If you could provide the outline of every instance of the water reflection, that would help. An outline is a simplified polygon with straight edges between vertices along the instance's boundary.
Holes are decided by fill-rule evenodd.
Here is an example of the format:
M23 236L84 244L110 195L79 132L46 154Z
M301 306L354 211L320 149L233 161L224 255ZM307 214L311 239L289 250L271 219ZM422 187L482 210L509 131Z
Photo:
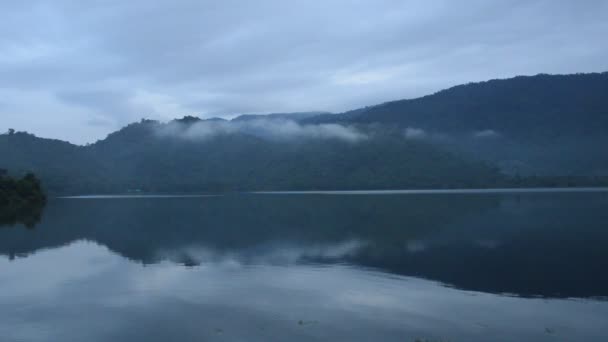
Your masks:
M608 303L600 298L608 295L608 277L605 273L608 241L608 196L604 193L483 194L359 196L325 196L318 194L279 196L267 194L188 198L51 199L36 230L0 228L0 336L9 341L110 341L142 341L189 340L248 341L288 340L411 341L417 338L457 341L543 341L570 340L603 341L608 335Z
M49 203L43 222L33 234L14 229L3 231L0 240L0 253L11 257L24 256L41 249L61 246L77 240L94 241L129 259L146 264L167 260L187 265L215 262L230 262L256 264L343 263L383 270L390 273L433 279L463 289L495 293L508 293L524 296L569 297L608 297L608 276L604 270L608 254L608 230L604 228L608 219L608 197L604 194L477 194L459 195L347 196L296 195L290 196L256 195L230 195L221 197L189 198L54 200Z
M44 250L12 262L0 258L0 283L2 287L0 294L0 335L7 341L283 341L415 341L418 337L433 341L605 341L608 306L604 302L528 299L462 291L417 278L390 276L380 272L341 265L322 267L315 265L247 265L229 262L213 262L191 267L178 266L167 261L145 266L131 262L94 243L81 241L59 249Z
M9 206L4 206L0 207L0 227L9 227L17 225L22 225L29 229L33 228L40 222L45 203L37 203L35 204L15 207Z

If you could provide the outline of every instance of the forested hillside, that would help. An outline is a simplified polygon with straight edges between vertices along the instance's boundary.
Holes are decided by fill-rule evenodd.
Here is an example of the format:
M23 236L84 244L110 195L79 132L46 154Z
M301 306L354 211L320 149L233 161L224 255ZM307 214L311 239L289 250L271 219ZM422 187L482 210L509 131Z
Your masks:
M339 136L302 136L294 138L261 135L244 131L228 132L204 138L193 137L185 131L206 123L176 121L166 124L150 121L143 121L129 126L92 145L83 147L38 138L22 133L0 136L0 149L4 165L13 170L31 170L39 173L51 191L58 193L76 193L142 191L171 191L176 192L248 190L356 189L421 188L450 187L486 187L502 181L502 175L495 169L483 163L460 158L422 142L409 141L398 136L369 136L362 132L352 141ZM173 133L168 135L161 133L168 128Z
M30 173L19 179L14 178L8 175L6 169L0 169L0 225L5 224L14 224L18 222L24 223L27 226L33 226L40 218L41 212L46 202L46 197L39 180L36 176Z
M419 99L395 101L340 114L329 114L321 112L281 113L269 115L241 115L232 120L216 118L204 120L191 116L165 123L149 120L131 124L90 145L80 146L57 140L39 138L27 133L11 131L0 136L0 166L16 174L35 172L51 192L65 194L141 191L181 192L259 190L368 189L600 185L607 183L608 170L608 73L557 76L541 75L461 85Z
M423 139L459 152L498 164L505 171L512 174L533 175L608 175L608 155L605 148L608 144L608 72L589 74L524 76L456 86L421 98L390 102L336 115L321 115L306 121L317 123L338 123L381 124L401 127L409 132L410 138Z

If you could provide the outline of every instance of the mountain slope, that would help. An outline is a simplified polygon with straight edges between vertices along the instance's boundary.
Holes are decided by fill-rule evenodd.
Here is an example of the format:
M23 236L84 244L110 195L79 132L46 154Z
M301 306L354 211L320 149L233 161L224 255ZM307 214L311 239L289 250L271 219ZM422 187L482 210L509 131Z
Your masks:
M567 176L560 179L559 185L596 184L595 179L605 180L608 174L608 73L561 76L540 75L462 85L418 99L396 101L339 114L293 113L265 117L243 116L230 120L187 117L166 123L148 120L129 125L92 145L78 146L56 140L42 139L26 133L0 134L0 166L14 173L35 172L51 192L59 193L121 192L129 190L160 191L359 189L470 187L492 187L514 185L557 185L534 178L532 182L515 178L505 178L504 174L514 175ZM589 181L579 178L596 177Z
M277 119L288 120L299 121L318 116L323 115L327 115L331 113L325 112L296 112L294 113L281 113L259 114L242 114L231 120L234 121L241 121L267 119Z
M565 75L541 75L467 84L447 89L431 95L415 99L395 101L336 115L324 115L309 119L310 123L383 124L412 129L428 139L457 151L505 166L504 170L529 174L576 174L608 175L608 154L604 150L608 143L608 73Z
M24 132L0 135L0 168L4 168L17 175L22 175L28 172L33 172L40 178L45 186L49 186L53 192L68 193L91 187L108 176L109 172L103 169L98 161L86 151L86 147L79 146L58 140L40 138Z
M299 127L295 137L275 135L253 131L227 131L211 136L192 136L193 132L225 129L235 124L181 119L166 124L148 120L132 124L92 145L81 147L22 134L9 137L5 135L0 139L0 150L3 154L0 166L13 170L35 171L51 191L58 193L122 192L129 190L181 192L204 191L253 190L365 189L461 187L484 187L498 184L504 179L497 170L479 162L463 159L425 143L405 140L398 136L368 136L361 132L356 140L346 140L343 135L320 135L347 129L340 126L323 126ZM279 132L288 129L292 132L294 123L280 121ZM297 135L303 131L311 136Z
M389 136L366 138L359 141L349 141L336 137L305 137L291 138L259 135L246 131L221 134L203 139L184 139L184 135L157 135L160 131L177 123L163 124L152 122L146 122L130 126L126 129L90 147L90 151L109 165L120 165L113 172L123 185L156 191L231 190L290 190L313 189L350 189L484 186L498 181L501 177L497 171L481 163L461 159L427 144ZM148 135L128 143L122 136L132 136L136 133ZM180 130L193 129L192 125L178 122Z
M522 76L509 79L489 81L456 86L430 95L415 99L394 101L354 111L336 115L324 115L310 120L323 121L369 123L383 123L396 124L448 133L462 133L494 129L511 136L532 139L539 137L562 135L575 135L595 133L605 133L608 126L608 72L593 74Z

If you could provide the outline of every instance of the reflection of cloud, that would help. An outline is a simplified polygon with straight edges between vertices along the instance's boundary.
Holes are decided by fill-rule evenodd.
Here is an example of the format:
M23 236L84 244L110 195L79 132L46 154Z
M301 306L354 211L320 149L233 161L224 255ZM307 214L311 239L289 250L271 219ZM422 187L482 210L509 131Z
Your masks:
M425 242L418 240L408 240L406 244L406 250L411 253L416 253L424 251L427 249L427 245Z
M79 241L57 249L41 250L26 256L20 257L12 261L8 258L0 256L0 282L2 289L0 295L9 293L13 296L18 296L24 294L35 294L44 296L58 290L67 282L76 282L112 266L118 261L119 257L109 253L108 249L93 242ZM46 264L58 265L55 267L41 267L40 259L44 259Z
M202 140L211 138L219 135L245 133L265 138L274 139L300 139L304 138L313 139L338 139L351 142L355 142L366 138L365 134L353 128L336 124L305 125L289 120L276 120L258 119L256 120L232 121L212 120L202 121L186 125L175 122L160 126L157 131L159 136L163 136L176 137L191 140Z
M473 133L473 136L476 138L489 138L496 137L500 136L500 134L494 130L490 129L486 129L486 130L477 131Z
M225 266L236 266L244 264L293 264L306 259L338 259L354 255L367 244L358 240L349 240L333 244L321 244L306 246L295 246L276 244L234 251L221 251L213 248L202 246L190 246L177 250L163 251L159 253L158 258L180 263L193 264L201 264L212 263Z
M188 270L181 267L174 267L174 265L170 263L159 263L156 267L152 268L147 272L145 277L136 277L131 280L131 284L139 291L162 291L162 290L174 287L185 277ZM118 306L122 303L114 303Z
M476 240L475 243L476 245L484 248L491 249L497 248L500 244L500 242L495 240L479 239L481 240Z
M418 336L447 337L455 341L489 340L498 335L508 336L514 341L532 341L543 335L546 327L569 327L556 330L556 338L572 341L603 341L605 336L603 319L608 312L608 303L570 300L549 300L511 297L469 292L442 286L435 282L408 277L388 276L384 273L340 265L292 265L288 267L257 265L235 270L213 263L191 268L165 263L143 266L120 257L95 244L79 242L70 245L38 253L9 262L7 258L0 257L0 309L0 336L6 341L74 341L193 340L218 340L217 329L221 328L225 333L218 339L233 341L271 340L275 336L293 336L308 340L347 341L413 341ZM358 243L346 242L309 249L309 253L316 255L341 255L352 250ZM307 328L297 324L299 320L320 322Z

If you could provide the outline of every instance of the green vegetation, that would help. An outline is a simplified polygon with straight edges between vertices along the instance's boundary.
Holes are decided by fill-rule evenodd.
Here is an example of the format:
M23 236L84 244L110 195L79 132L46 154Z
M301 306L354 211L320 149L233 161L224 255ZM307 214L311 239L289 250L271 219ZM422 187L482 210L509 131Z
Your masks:
M523 76L507 79L460 85L420 98L394 101L335 115L322 115L304 120L310 123L377 124L395 127L416 129L425 136L420 137L444 148L493 163L509 174L525 176L564 176L568 175L585 176L608 176L608 154L605 150L608 143L608 72L587 74Z
M50 193L63 194L138 192L182 192L268 190L325 190L447 188L538 187L604 186L608 185L608 98L608 73L558 76L542 75L484 82L459 86L417 99L396 101L340 114L309 113L275 114L268 117L246 115L230 120L187 117L167 123L146 120L128 125L93 144L78 146L63 141L39 138L31 134L11 130L6 134L0 134L0 164L14 172L36 172Z
M5 224L9 224L22 223L29 227L39 221L41 212L46 202L46 197L42 190L39 180L33 174L29 173L19 180L8 176L6 170L0 169L0 223Z
M167 124L147 121L131 125L90 146L81 147L47 139L40 139L25 133L17 133L11 136L0 135L0 153L12 170L35 170L51 192L63 194L124 192L129 191L160 192L181 192L265 190L366 189L487 187L503 182L502 176L496 169L477 161L461 158L425 143L405 140L398 136L383 136L356 142L333 139L304 138L278 141L244 133L220 135L206 140L186 140L173 136L159 137L153 132Z

